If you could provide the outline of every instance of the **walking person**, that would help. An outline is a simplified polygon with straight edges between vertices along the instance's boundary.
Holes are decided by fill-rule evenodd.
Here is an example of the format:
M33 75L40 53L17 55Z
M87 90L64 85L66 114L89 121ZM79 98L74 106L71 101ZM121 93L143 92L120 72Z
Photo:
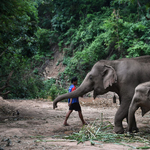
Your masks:
M84 125L88 124L84 121L81 109L79 102L78 98L79 100L78 96L77 98L69 98L68 101L69 110L67 114L66 113L66 117L63 125L65 126L69 126L69 123L68 125L67 121L70 115L73 111L73 110L78 111L79 117L81 120L83 125ZM77 77L73 77L71 80L72 85L69 87L69 92L71 92L75 90L76 90L75 84L76 85L77 85L78 79Z

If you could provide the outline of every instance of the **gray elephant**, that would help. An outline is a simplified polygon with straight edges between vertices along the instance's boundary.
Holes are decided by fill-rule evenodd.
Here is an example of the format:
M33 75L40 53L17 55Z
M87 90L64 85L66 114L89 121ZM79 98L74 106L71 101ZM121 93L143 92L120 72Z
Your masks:
M134 94L134 90L137 85L141 83L146 82L150 80L150 56L143 56L141 57L131 58L127 58L115 60L103 60L99 61L93 66L91 70L86 76L84 80L80 86L75 91L61 95L56 98L53 103L53 106L54 110L57 106L57 103L62 100L68 98L72 98L81 96L88 92L92 91L93 89L94 93L93 95L95 100L97 95L101 95L106 93L110 91L117 93L119 97L120 102L120 106L115 116L115 118L114 125L115 123L114 131L117 133L124 133L122 122L124 118L128 119L128 111L132 98ZM133 117L133 124L132 129L138 131L135 120L135 117Z
M147 82L140 84L135 88L135 92L131 103L129 108L128 119L128 128L129 132L132 132L133 131L132 127L133 125L133 121L135 117L134 115L135 115L136 110L140 107L142 111L142 116L144 116L150 109L150 82Z

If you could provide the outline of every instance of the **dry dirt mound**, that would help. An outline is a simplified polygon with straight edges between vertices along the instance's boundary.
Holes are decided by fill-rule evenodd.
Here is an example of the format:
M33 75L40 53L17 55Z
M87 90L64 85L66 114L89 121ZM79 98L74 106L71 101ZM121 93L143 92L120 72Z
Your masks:
M48 62L48 63L44 69L44 73L43 71L44 76L46 79L53 78L57 78L57 77L59 73L59 72L63 72L65 68L65 67L62 62L63 60L63 54L59 52L58 48L56 48L56 51L54 55L54 59Z
M5 111L1 111L0 118L0 149L11 150L43 150L47 149L48 150L52 149L61 150L70 150L68 149L75 150L75 149L82 150L86 149L99 150L97 149L105 150L109 149L114 150L118 149L121 150L126 150L130 148L128 146L113 144L106 144L102 143L102 144L91 145L89 141L82 144L77 145L77 142L69 140L61 139L62 136L68 135L74 132L78 132L82 127L81 121L79 119L77 112L73 112L70 117L68 122L71 126L65 127L62 125L65 118L66 112L68 111L68 107L66 102L62 102L58 103L58 108L54 111L52 107L52 102L47 101L31 100L0 100L0 108L7 105L10 110L14 112L18 111L19 112L14 114L10 113L6 113ZM98 98L94 102L92 98L81 98L80 100L84 117L87 122L92 123L96 119L101 120L101 114L103 114L103 120L109 120L113 124L114 120L114 116L119 106L118 101L115 105L110 99ZM136 114L137 116L138 125L141 130L146 130L149 132L150 128L149 127L149 113L141 119L140 111ZM134 143L130 145L137 146L144 146L140 143ZM126 121L123 121L124 127L126 127Z

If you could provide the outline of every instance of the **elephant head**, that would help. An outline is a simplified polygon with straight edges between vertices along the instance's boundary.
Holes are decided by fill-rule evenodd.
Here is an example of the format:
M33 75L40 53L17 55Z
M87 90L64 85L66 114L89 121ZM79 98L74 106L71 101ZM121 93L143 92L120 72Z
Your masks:
M86 76L82 83L77 89L78 90L72 91L74 92L64 94L59 96L54 100L53 105L54 110L57 106L57 103L62 100L64 99L78 97L83 95L90 91L94 90L94 100L98 94L99 95L106 93L107 91L108 93L108 88L113 85L113 84L117 82L117 75L115 70L112 66L106 65L101 61L100 61L96 63L91 70Z
M128 128L129 132L132 132L132 128L134 117L136 110L140 107L142 111L142 116L144 116L150 109L150 82L146 82L146 83L139 84L135 89L135 92L131 103L129 108L128 119Z

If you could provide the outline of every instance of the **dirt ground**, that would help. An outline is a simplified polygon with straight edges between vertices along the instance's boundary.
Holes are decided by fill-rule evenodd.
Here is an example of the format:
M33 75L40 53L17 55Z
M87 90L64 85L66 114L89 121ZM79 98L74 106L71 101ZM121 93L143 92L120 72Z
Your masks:
M71 134L74 132L78 132L82 127L82 125L77 112L73 112L67 122L71 125L64 128L63 123L66 114L68 110L67 102L62 102L58 103L58 109L53 110L52 106L52 102L48 100L0 100L0 110L1 108L0 115L0 150L52 150L77 150L75 149L81 150L85 150L89 149L94 150L126 150L133 149L128 146L120 145L114 143L112 144L107 144L103 143L99 144L91 145L90 142L86 142L78 144L76 141L62 139L61 137ZM101 119L103 114L103 121L108 120L113 124L116 111L119 106L119 102L113 103L112 98L106 96L105 98L101 97L94 100L91 98L80 98L80 103L82 107L82 111L85 119L88 123L92 123L97 119ZM150 121L150 113L148 113L143 117L141 117L141 113L139 109L136 114L137 124L141 132L146 129L148 134L150 133L150 129L149 125ZM144 146L144 143L128 143L128 145L137 146ZM123 122L124 127L126 128L127 124L125 120Z

